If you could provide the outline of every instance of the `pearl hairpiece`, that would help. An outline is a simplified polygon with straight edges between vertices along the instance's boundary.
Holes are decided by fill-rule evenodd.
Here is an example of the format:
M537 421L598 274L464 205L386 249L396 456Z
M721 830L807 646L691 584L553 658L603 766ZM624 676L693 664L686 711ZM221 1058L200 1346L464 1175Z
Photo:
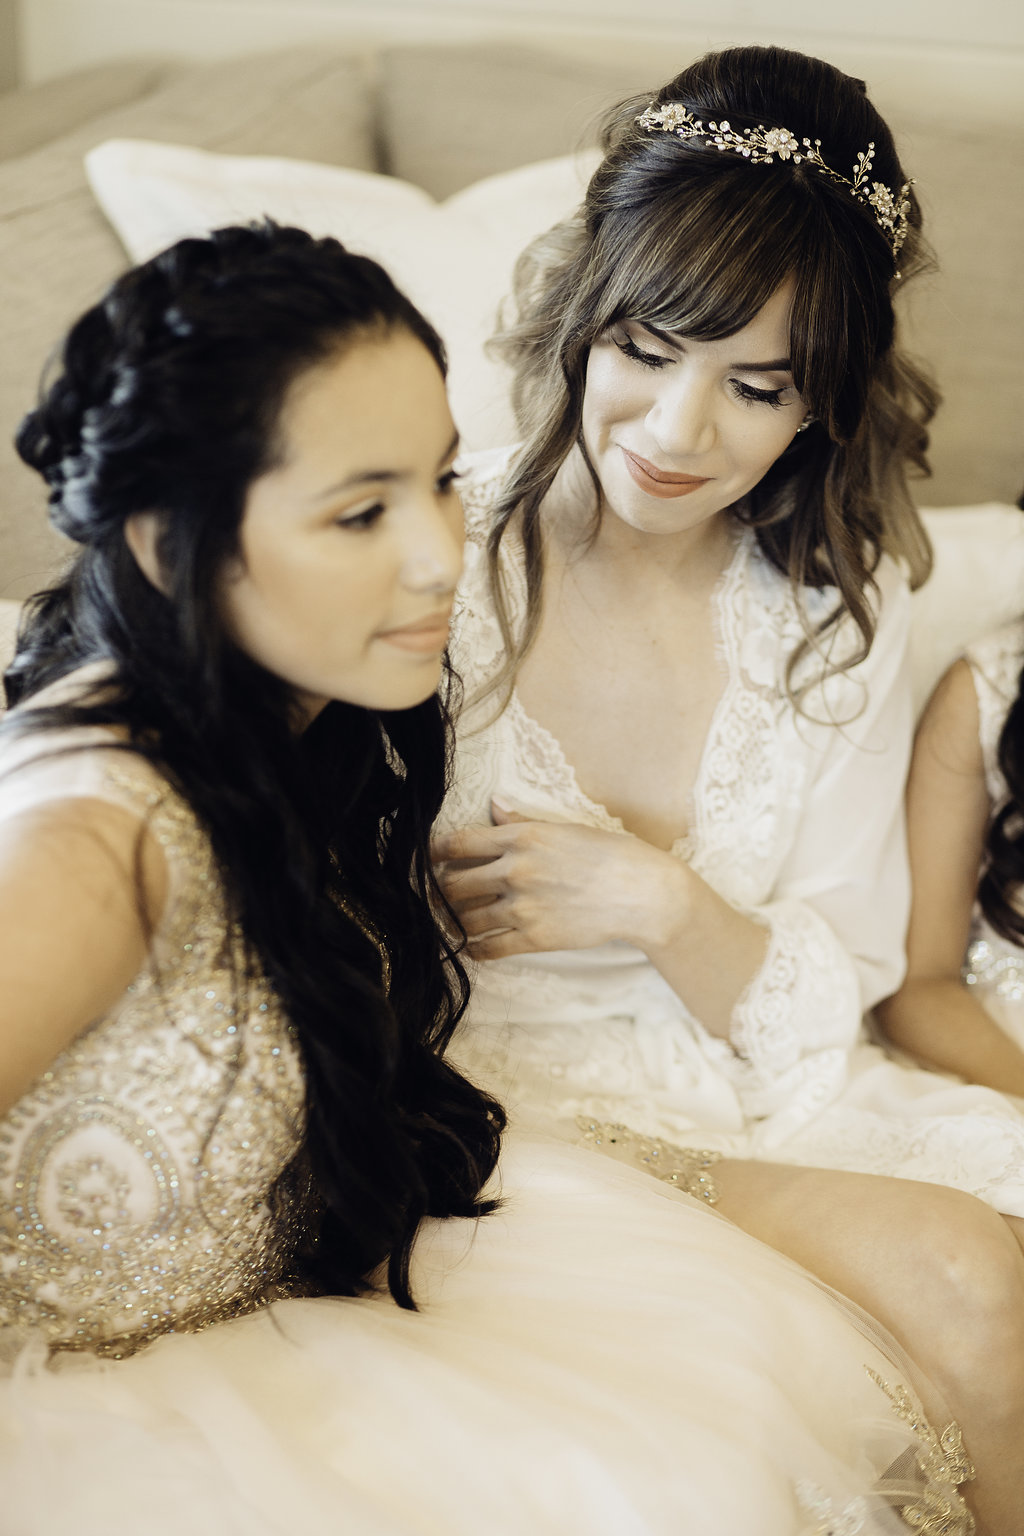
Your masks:
M672 133L683 139L704 139L715 145L719 151L735 152L755 163L773 163L774 159L808 162L830 179L849 188L853 196L870 208L877 224L887 234L895 261L906 237L910 204L906 196L913 182L907 180L896 194L883 183L869 180L875 149L874 141L856 156L852 181L827 165L820 153L821 139L798 138L789 130L781 127L734 130L727 120L705 123L691 114L682 103L670 103L659 107L651 106L635 119L643 129Z

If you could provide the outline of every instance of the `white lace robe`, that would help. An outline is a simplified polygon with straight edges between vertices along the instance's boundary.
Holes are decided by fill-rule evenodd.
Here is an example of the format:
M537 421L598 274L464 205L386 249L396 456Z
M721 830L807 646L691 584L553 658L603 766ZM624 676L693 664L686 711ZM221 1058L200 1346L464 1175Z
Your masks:
M957 1185L1024 1216L1024 1115L1001 1095L890 1060L862 1034L862 1015L901 981L909 886L902 820L902 796L912 728L906 649L911 598L896 566L886 559L877 571L877 636L868 658L806 695L801 714L788 702L785 668L804 631L789 584L765 562L752 535L742 531L712 601L724 681L694 786L688 836L673 848L729 903L766 925L771 935L766 959L734 1010L727 1040L707 1032L639 950L624 944L487 962L477 968L472 1006L458 1045L460 1059L521 1114L570 1131L579 1115L617 1120L677 1142L747 1156L891 1174ZM515 694L495 719L495 698L474 699L501 658L501 638L491 601L483 545L508 455L486 455L474 461L462 486L469 538L453 655L468 699L460 721L455 784L441 815L445 828L486 823L495 792L523 814L622 831L621 823L584 794L556 739L526 714ZM506 575L514 622L522 616L526 585L513 540L507 540ZM812 626L834 606L835 593L806 593L806 616ZM833 642L834 659L857 638L846 625Z

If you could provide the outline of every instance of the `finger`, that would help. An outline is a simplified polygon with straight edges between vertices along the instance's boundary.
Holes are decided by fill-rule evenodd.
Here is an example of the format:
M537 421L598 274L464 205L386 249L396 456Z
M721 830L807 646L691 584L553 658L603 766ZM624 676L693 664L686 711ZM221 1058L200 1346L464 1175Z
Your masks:
M501 903L490 903L478 907L459 917L469 942L474 943L491 934L509 928L509 920L507 912Z
M499 875L497 871L500 860L466 869L447 869L439 883L450 903L457 907L467 904L475 905L483 901L493 900L507 893L508 884L503 874Z
M473 826L448 833L437 834L431 841L430 848L432 861L436 864L471 859L492 859L500 856L508 842L508 836L498 827Z
M469 939L467 951L474 960L495 960L522 954L536 952L536 948L517 929L504 929Z

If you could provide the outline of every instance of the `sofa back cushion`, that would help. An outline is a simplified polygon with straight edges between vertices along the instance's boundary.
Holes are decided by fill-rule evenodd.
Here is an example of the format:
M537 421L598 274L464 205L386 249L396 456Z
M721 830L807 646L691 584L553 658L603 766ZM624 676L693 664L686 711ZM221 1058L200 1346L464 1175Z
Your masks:
M247 153L275 151L364 166L374 164L369 87L364 60L336 51L304 49L180 70L151 94L98 117L40 149L0 162L0 292L4 297L4 357L0 377L0 597L20 597L38 588L67 553L63 541L46 526L43 483L18 461L11 442L19 420L34 400L42 367L71 321L98 297L127 262L123 248L95 202L85 177L83 158L90 148L113 135L146 132L183 143Z

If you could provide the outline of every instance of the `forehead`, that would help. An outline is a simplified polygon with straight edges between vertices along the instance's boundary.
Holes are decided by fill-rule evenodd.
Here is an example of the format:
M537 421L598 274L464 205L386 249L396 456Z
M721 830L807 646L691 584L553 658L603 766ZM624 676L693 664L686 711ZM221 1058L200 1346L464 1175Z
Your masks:
M440 429L450 425L445 386L438 365L422 342L403 327L362 333L296 377L286 392L278 422L282 467L329 457L360 456L375 448L399 452L404 441L413 459Z

